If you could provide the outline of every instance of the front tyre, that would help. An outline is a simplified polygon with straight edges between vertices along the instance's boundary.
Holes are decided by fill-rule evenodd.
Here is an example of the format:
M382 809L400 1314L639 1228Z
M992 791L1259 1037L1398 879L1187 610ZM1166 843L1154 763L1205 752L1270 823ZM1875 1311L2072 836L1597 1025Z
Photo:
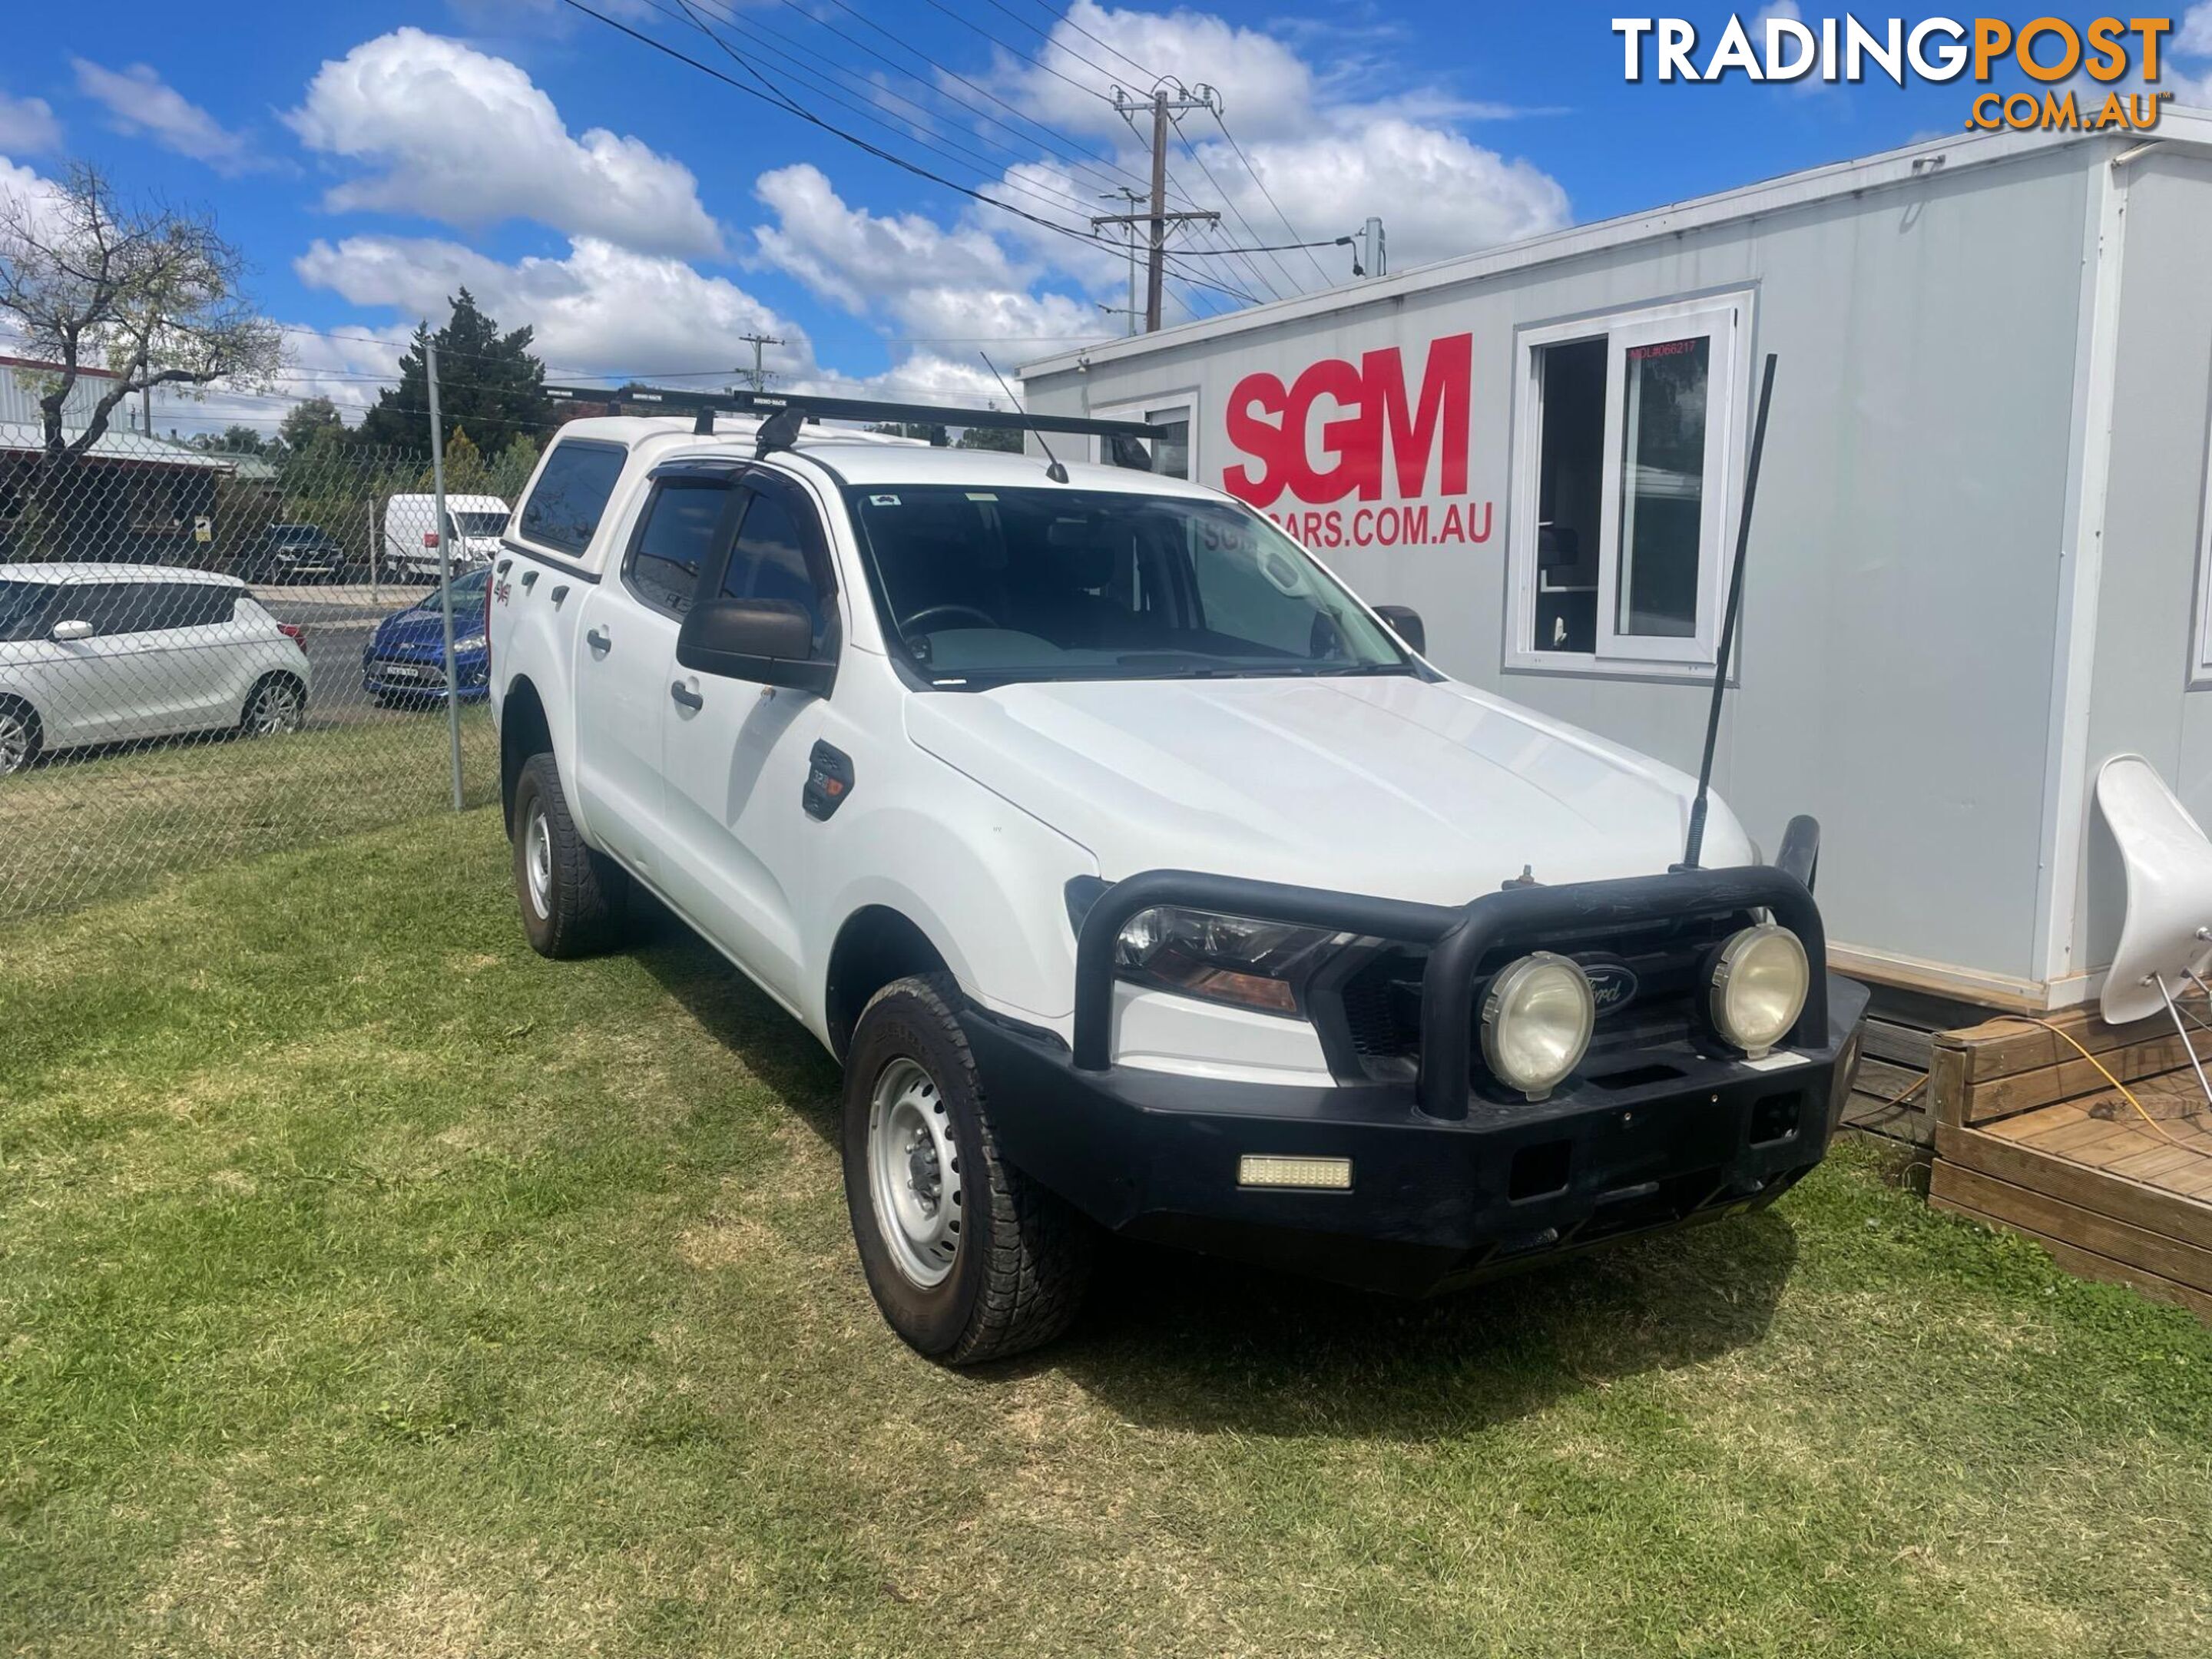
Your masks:
M957 991L948 975L903 978L878 992L861 1013L847 1056L842 1115L842 1162L849 1217L870 1288L885 1319L902 1339L924 1354L956 1365L994 1360L1049 1341L1065 1331L1078 1310L1089 1273L1094 1237L1089 1222L1000 1158L966 1037L953 1012Z
M570 817L553 756L540 752L526 761L516 783L512 820L514 877L526 938L538 954L557 959L580 957L611 949L620 939L628 885L626 873L585 842Z

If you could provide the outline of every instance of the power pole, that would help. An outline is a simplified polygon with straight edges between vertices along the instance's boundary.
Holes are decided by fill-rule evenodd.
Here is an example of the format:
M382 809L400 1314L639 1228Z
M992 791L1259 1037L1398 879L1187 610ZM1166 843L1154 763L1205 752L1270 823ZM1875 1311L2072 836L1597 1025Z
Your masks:
M1109 314L1119 314L1126 317L1128 332L1133 335L1137 332L1141 313L1138 307L1136 240L1134 216L1123 216L1115 220L1092 220L1094 232L1103 223L1119 222L1122 225L1127 252L1128 278L1128 295L1127 308L1116 308L1101 305L1099 308ZM1120 200L1125 206L1132 207L1146 200L1145 193L1121 185L1114 192L1102 196L1101 200Z
M783 339L758 333L746 333L737 337L752 344L754 361L750 374L750 389L756 392L766 391L768 376L763 366L763 349L766 346L784 344Z
M1091 222L1094 229L1105 223L1147 224L1150 229L1146 308L1146 331L1157 331L1162 325L1164 243L1169 226L1194 222L1218 224L1219 215L1211 212L1168 212L1165 208L1166 167L1165 152L1170 117L1187 110L1216 107L1213 89L1201 85L1194 92L1178 82L1163 81L1146 99L1133 99L1117 87L1113 89L1114 107L1126 118L1148 108L1153 117L1149 212L1098 217Z

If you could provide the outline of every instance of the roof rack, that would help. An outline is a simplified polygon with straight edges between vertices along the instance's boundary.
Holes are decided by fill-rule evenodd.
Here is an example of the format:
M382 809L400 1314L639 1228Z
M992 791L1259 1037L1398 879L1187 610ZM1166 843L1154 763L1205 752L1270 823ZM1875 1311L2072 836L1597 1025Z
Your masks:
M1160 428L1141 422L801 394L771 393L736 388L709 392L659 388L632 383L616 388L547 385L542 389L551 402L634 404L695 415L695 432L709 436L716 413L756 415L764 417L758 436L758 454L791 447L805 422L827 420L909 422L1071 434L1106 438L1114 465L1150 471L1152 457L1140 445L1164 435Z

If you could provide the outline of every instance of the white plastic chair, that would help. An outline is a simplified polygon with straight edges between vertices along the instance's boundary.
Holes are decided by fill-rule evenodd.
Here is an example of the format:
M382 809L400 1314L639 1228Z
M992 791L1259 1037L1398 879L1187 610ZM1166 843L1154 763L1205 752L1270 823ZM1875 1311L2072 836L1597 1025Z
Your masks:
M2110 757L2100 769L2096 788L2097 802L2118 847L2126 877L2126 909L2120 940L2101 995L2100 1012L2109 1023L2122 1024L2149 1018L2163 1008L2172 1016L2209 1098L2212 1093L2173 999L2176 990L2191 982L2204 990L2203 976L2212 963L2212 842L2153 765L2139 755L2125 754Z

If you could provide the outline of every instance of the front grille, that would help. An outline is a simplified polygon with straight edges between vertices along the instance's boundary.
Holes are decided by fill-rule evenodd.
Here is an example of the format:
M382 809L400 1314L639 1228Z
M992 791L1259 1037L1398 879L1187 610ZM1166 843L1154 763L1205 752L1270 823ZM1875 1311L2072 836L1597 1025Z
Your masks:
M1493 975L1531 950L1551 950L1576 958L1588 969L1624 969L1634 976L1638 988L1626 1002L1601 1009L1584 1073L1629 1066L1642 1051L1683 1042L1702 1029L1698 991L1711 949L1750 920L1740 915L1668 918L1628 929L1590 929L1516 941L1484 963L1474 983L1471 1018L1476 1018ZM1421 982L1427 959L1425 948L1384 945L1352 964L1314 1003L1314 1018L1358 1067L1375 1078L1399 1076L1419 1062Z

